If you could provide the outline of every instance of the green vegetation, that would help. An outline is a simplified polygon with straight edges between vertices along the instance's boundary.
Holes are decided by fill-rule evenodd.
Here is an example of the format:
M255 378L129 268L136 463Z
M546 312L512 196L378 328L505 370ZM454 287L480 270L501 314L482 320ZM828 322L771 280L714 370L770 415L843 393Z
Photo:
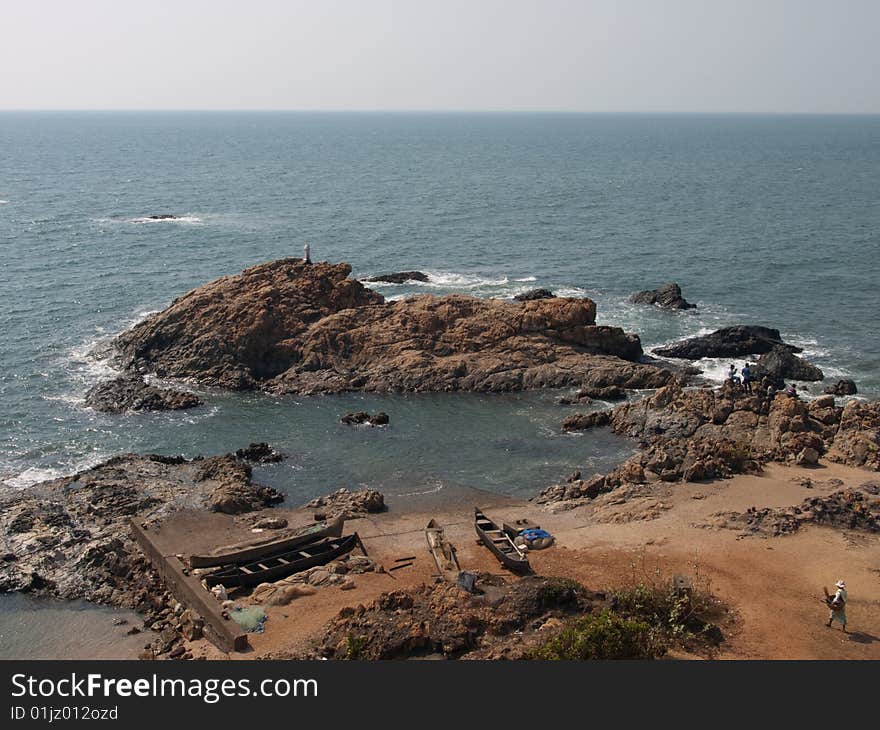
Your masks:
M657 642L651 627L645 622L623 618L606 609L597 614L589 614L569 621L561 631L532 653L531 658L549 660L626 659L652 659L663 654L665 650L662 643Z
M349 635L346 639L346 645L345 660L360 660L369 658L366 651L368 643L367 637L363 636L353 636Z

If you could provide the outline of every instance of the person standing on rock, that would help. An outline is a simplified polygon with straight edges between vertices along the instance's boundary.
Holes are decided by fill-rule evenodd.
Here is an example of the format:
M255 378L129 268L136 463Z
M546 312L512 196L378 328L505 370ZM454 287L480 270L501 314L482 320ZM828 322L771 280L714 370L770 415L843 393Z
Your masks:
M825 601L831 611L826 625L830 628L835 620L841 623L843 632L847 634L847 619L845 610L847 599L847 593L845 583L841 578L835 585L837 590L833 596L828 593L827 589L823 588L825 595Z
M312 264L310 253L310 246L307 241L304 246L304 263L308 264Z
M751 393L752 389L751 382L752 382L751 371L747 361L741 371L742 377L743 387L745 391Z

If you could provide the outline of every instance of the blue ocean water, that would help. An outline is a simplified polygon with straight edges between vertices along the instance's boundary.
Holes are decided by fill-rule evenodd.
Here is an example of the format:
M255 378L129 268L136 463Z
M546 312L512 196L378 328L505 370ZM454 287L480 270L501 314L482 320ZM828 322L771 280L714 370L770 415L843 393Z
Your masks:
M86 389L109 372L89 354L94 346L193 287L273 257L299 256L307 239L317 260L349 261L358 275L419 268L432 274L428 285L379 287L389 298L427 291L506 297L535 286L597 300L599 321L639 333L646 348L727 324L756 323L777 327L831 377L854 376L864 397L880 396L880 338L876 286L880 256L880 116L208 113L0 113L0 478L9 489L88 465L118 452L216 453L265 439L289 452L291 459L258 474L299 501L341 486L371 485L399 498L469 486L523 497L575 470L600 471L628 455L632 445L608 434L563 435L558 426L567 411L554 404L558 394L276 398L255 394L205 393L206 406L184 414L99 415L81 405ZM677 280L697 313L672 313L625 303L629 293ZM354 408L388 411L393 421L388 430L351 430L337 424L338 415ZM182 216L176 221L151 222L147 216L166 213ZM706 362L709 373L719 373L728 363Z

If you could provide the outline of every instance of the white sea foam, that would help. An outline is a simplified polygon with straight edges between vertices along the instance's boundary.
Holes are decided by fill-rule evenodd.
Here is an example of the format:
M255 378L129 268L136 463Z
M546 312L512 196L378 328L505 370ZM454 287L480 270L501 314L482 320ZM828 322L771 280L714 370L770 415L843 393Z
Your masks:
M527 277L513 279L515 280L513 281L520 282L533 282L537 280L537 277L533 276L525 276Z
M61 467L30 467L18 473L0 480L0 484L13 489L23 489L41 482L55 479L82 471L98 465L110 458L110 454L104 453L95 453L88 456L72 462L69 466Z
M10 202L7 200L0 200L0 205L8 204Z
M202 218L198 216L190 214L180 216L176 216L171 218L154 218L147 216L140 216L131 218L103 217L93 219L95 223L104 224L118 224L118 223L139 225L167 223L168 224L180 224L199 225L204 222Z
M588 297L588 290L578 287L562 287L555 290L554 293L559 297L578 298Z

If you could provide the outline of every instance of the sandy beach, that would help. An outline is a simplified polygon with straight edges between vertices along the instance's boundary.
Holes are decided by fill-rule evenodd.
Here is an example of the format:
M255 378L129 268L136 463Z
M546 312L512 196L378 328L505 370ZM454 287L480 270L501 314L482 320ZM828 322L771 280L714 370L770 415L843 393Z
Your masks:
M731 609L724 624L725 640L716 656L720 659L880 659L880 536L819 526L805 526L792 535L773 537L744 536L735 529L705 527L715 513L765 507L785 508L842 488L835 480L841 480L845 488L856 487L871 479L871 472L829 463L810 469L771 464L761 476L737 476L728 480L658 486L653 496L624 500L612 491L585 507L555 514L530 503L494 498L481 505L496 518L506 520L529 516L555 535L558 544L549 549L530 553L530 560L537 575L571 577L593 590L610 590L649 572L669 577L682 572L705 584ZM504 574L512 581L518 578L502 570L487 550L476 542L471 517L472 505L430 513L398 513L391 504L387 513L347 522L347 531L356 530L363 538L371 557L390 568L399 557L416 556L413 566L388 573L358 574L352 591L326 586L285 606L265 608L269 617L264 634L249 634L250 651L224 655L204 639L187 645L194 655L209 658L251 659L296 653L321 636L323 626L344 607L368 603L383 593L433 582L434 565L425 545L424 526L431 517L440 520L457 549L462 568ZM843 577L849 589L849 634L824 626L828 610L820 603L823 586L830 586ZM671 653L677 658L698 658L685 653ZM802 486L804 476L812 480L812 487Z

